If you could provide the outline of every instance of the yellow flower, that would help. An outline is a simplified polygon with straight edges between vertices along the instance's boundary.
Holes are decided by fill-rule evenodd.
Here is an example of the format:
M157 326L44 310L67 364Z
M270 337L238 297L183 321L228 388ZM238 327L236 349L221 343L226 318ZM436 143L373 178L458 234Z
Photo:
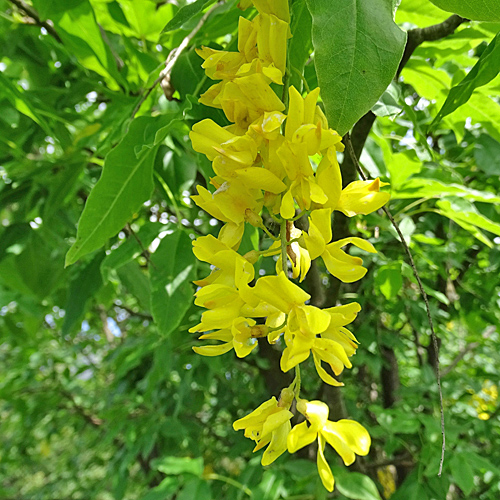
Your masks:
M286 314L290 312L294 306L303 305L305 301L310 300L310 295L289 280L283 271L276 276L265 276L258 279L254 289L254 294L263 301L273 306L277 309Z
M287 448L287 436L291 429L290 420L294 415L288 410L293 400L293 391L288 388L282 390L279 402L273 397L264 403L251 413L245 417L234 422L233 427L236 430L245 430L244 436L255 441L257 444L253 451L258 451L269 444L261 459L262 465L269 465L285 452Z
M290 22L290 18L288 4L288 0L253 0L253 3L257 10L261 13L273 14L280 19L288 23Z
M318 166L316 173L316 181L326 195L328 200L320 206L324 208L328 208L335 210L341 195L342 189L342 180L340 168L336 155L337 151L334 147L330 147L324 155Z
M286 59L287 40L289 32L289 26L287 22L283 21L271 14L261 13L255 18L254 22L257 23L257 44L259 59L266 64L273 64L283 74L285 73Z
M311 260L308 252L303 243L300 246L300 241L295 241L287 245L287 255L292 267L292 277L295 279L300 277L299 282L303 281L311 265ZM291 221L287 221L287 231L286 236L288 242L300 239L302 235L302 231L295 227ZM276 252L267 254L268 255L278 255L278 259L276 265L276 272L279 274L283 269L281 253L281 244L278 240L270 246L269 250L273 250Z
M377 253L372 244L360 238L355 237L345 238L334 242L328 243L332 237L331 222L332 209L319 209L312 212L309 219L309 232L303 236L308 251L312 260L321 256L329 272L334 276L346 283L350 283L360 279L366 274L367 269L362 266L363 262L361 258L348 255L341 248L348 244L351 244L368 252L373 253Z
M226 83L221 92L213 102L221 107L229 121L235 123L243 129L247 129L250 125L266 112L279 111L284 111L284 105L280 99L273 91L264 75L260 73L256 73L250 75L241 77ZM204 95L199 99L204 104Z
M351 183L342 190L336 209L342 212L349 217L361 214L366 215L377 210L387 203L391 194L384 192L380 192L380 187L388 185L388 183L381 182L379 178L378 179L367 181L355 181Z
M214 217L224 222L231 222L238 225L245 221L250 211L257 214L261 211L263 204L263 198L260 190L247 186L244 181L237 178L229 181L225 181L219 177L213 177L210 182L217 188L215 192L211 193L205 188L199 185L197 187L198 195L190 196L194 203Z
M311 201L321 205L326 202L327 198L321 187L317 184L307 151L307 145L304 143L291 143L285 140L277 152L288 178L292 181L289 189L283 197L280 210L281 216L286 219L293 218L295 214L294 199L300 208L309 210L311 206Z
M297 410L305 416L307 420L295 426L288 435L287 443L288 451L293 453L318 439L317 465L319 474L323 484L328 491L333 491L334 485L334 477L324 455L324 449L327 441L341 457L346 465L353 464L356 455L364 456L368 454L371 443L370 437L365 428L355 421L344 419L336 422L328 421L329 407L321 401L312 401L300 400L297 404Z
M256 325L256 321L250 318L238 317L232 321L230 328L212 332L200 336L200 340L204 340L208 339L215 340L219 340L225 343L219 345L199 346L192 347L197 354L207 356L215 356L223 354L234 348L236 354L239 358L243 358L252 352L258 344L256 339L267 335L267 328L263 325Z

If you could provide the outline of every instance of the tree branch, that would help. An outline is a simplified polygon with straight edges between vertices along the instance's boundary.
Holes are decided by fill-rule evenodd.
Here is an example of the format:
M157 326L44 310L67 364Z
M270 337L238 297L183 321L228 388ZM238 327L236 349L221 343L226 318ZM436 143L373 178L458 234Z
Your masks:
M25 3L24 0L10 0L10 2L16 6L20 10L33 20L33 24L37 26L43 27L57 42L62 43L62 41L50 21L42 21L39 15L35 9L31 6Z
M469 20L455 14L454 14L441 23L424 28L417 28L408 31L408 37L403 56L396 75L396 79L398 78L402 70L418 46L425 42L432 41L436 41L446 37L453 33L461 24Z

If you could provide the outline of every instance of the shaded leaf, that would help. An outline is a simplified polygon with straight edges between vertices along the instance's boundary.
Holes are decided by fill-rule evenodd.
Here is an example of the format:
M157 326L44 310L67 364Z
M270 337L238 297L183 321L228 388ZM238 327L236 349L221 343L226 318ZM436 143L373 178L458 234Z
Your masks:
M402 287L403 283L401 269L401 265L395 264L391 264L379 268L375 277L375 286L380 290L387 300L390 300L397 296Z
M302 90L303 83L300 76L303 72L306 63L309 57L312 48L311 43L311 37L312 19L306 4L306 0L295 0L291 6L291 24L290 28L293 35L289 43L288 52L291 69L290 80L290 85L292 85L300 91Z
M464 494L468 496L474 488L474 474L465 454L453 454L450 460L449 464L453 477L455 483L457 484Z
M357 500L381 500L381 497L375 484L368 476L357 472L347 472L344 468L332 467L332 471L335 478L335 487L341 494L350 499Z
M105 252L100 252L87 265L82 267L74 277L69 288L69 292L65 308L65 315L62 330L63 335L70 333L77 323L82 317L86 310L88 301L94 296L101 287L103 283L100 271L100 265L105 256Z
M474 156L478 167L484 172L490 175L500 175L500 143L491 137L483 133L474 143Z
M156 251L150 258L155 271L151 274L151 310L156 323L162 334L167 335L177 327L191 305L193 290L191 282L194 278L195 264L195 259L192 249L191 239L183 230L178 230L164 237Z

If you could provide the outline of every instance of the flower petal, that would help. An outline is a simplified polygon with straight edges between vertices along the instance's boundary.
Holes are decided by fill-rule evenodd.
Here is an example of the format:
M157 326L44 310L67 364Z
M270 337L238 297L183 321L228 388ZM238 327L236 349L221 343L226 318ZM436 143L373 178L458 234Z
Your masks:
M316 439L317 435L317 431L311 429L306 421L301 423L293 427L293 428L288 435L287 442L287 446L289 453L294 453L300 449L312 443Z
M324 456L325 441L321 434L318 437L318 443L317 464L319 475L325 488L330 492L334 490L334 478L330 468Z

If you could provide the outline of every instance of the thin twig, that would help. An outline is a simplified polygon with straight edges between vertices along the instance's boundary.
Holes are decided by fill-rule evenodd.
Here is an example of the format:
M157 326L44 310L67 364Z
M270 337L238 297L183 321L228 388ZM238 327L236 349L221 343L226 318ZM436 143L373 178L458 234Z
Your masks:
M438 474L439 478L442 472L446 447L445 430L443 397L441 383L441 379L438 342L433 323L428 297L425 291L417 269L411 252L398 225L389 211L386 207L382 208L391 222L397 233L408 257L422 297L424 301L428 320L431 332L431 336L436 356L436 368L437 382L440 404L442 443L442 448ZM353 148L349 133L347 133L344 138L345 143L354 164L363 180L367 180L367 177L363 171Z
M113 306L116 308L122 309L122 310L126 311L129 316L134 316L142 319L151 321L154 318L150 315L145 313L139 312L137 312L125 305L114 302Z
M224 0L221 0L208 9L195 27L182 41L179 46L170 51L165 62L165 67L161 72L159 76L145 92L135 107L131 116L131 120L134 118L142 105L154 89L160 82L165 95L170 99L173 93L170 81L172 69L182 53L207 20L211 13L218 7L224 3Z
M39 26L45 29L57 42L62 43L61 39L50 22L46 21L42 21L37 11L31 6L27 4L22 0L11 0L9 1L33 20L35 25Z
M446 377L458 364L469 352L473 350L477 347L479 346L479 342L472 342L474 343L467 344L467 345L457 356L450 364L450 365L443 369L442 376L442 377Z
M150 254L149 250L145 248L142 242L133 229L130 223L127 223L125 227L134 238L136 240L142 251L142 254L148 263L152 265L152 267L156 269L156 267L150 258Z

